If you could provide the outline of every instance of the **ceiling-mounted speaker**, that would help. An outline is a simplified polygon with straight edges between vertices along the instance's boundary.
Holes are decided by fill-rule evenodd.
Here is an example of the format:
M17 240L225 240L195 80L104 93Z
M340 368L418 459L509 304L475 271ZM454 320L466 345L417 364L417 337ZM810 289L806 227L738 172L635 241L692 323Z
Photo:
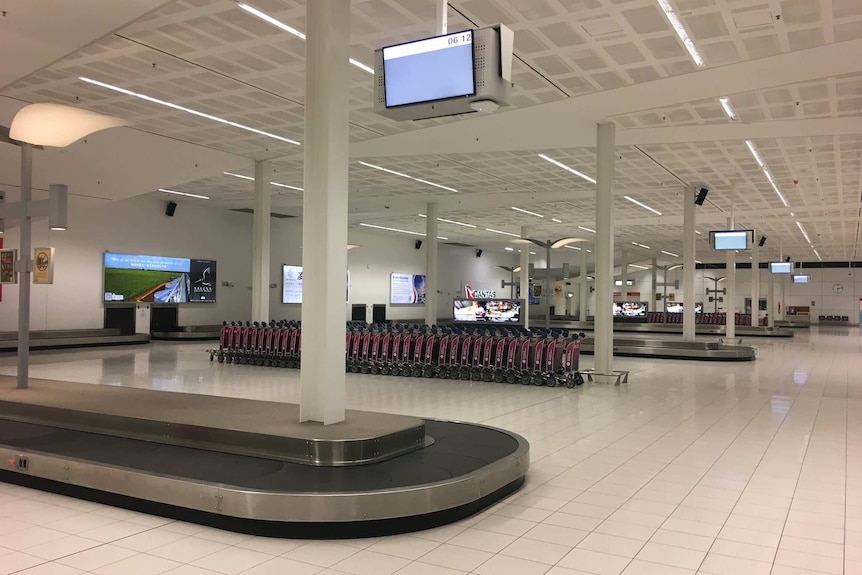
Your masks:
M482 256L483 250L481 249L477 249L476 252L476 257L478 258Z
M421 248L422 244L422 240L415 240L415 249L418 250Z
M176 202L169 201L166 206L165 214L169 217L173 217L175 213L177 206Z
M766 236L761 236L759 240L758 245L759 247L763 247L765 244L767 239Z
M709 190L701 187L695 200L695 205L703 205L708 194Z
M786 260L784 261L789 263L791 261L791 257L789 256L788 256L784 259Z

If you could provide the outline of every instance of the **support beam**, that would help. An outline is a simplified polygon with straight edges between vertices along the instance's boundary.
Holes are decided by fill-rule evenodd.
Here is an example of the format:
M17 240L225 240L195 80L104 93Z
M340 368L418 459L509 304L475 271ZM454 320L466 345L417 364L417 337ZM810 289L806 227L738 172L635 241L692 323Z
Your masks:
M613 353L613 317L612 313L614 240L612 223L613 219L613 185L615 150L615 125L611 123L600 123L597 127L597 142L596 227L596 255L595 276L596 288L594 357L596 372L606 374L611 373Z
M588 294L589 292L587 277L587 255L586 248L582 246L580 254L580 271L579 269L580 279L579 306L579 321L587 321Z
M695 273L696 261L695 240L696 216L694 200L695 196L695 187L685 187L682 195L684 204L683 209L684 218L683 235L683 302L684 306L683 315L683 341L695 341Z
M751 325L754 326L758 325L759 317L759 298L760 288L759 247L756 242L752 248L751 253L752 260L751 265Z
M546 264L545 277L543 285L543 305L545 317L545 327L549 329L551 324L550 310L551 294L551 247L551 243L549 239L546 244Z
M19 389L28 389L29 381L30 305L31 297L31 278L32 268L31 251L31 218L27 210L32 194L32 174L33 160L32 156L33 148L31 144L21 143L21 171L20 204L25 210L20 220L19 237L18 283L19 291L18 322L17 387Z
M525 328L529 330L530 324L530 306L529 302L530 298L529 289L529 246L525 244L521 247L520 260L520 297L524 302L522 313ZM522 226L521 231L521 237L524 238L528 237L528 230L527 226Z
M438 243L437 239L438 233L438 207L436 203L431 202L426 205L426 282L425 323L429 325L435 325L438 317Z
M768 276L768 287L767 310L767 319L768 317L767 326L770 327L775 327L775 274L769 273Z
M620 301L628 301L627 288L628 261L629 253L623 248L621 252L620 276L621 280Z
M736 252L733 250L728 250L726 254L725 304L724 308L726 313L725 334L727 338L735 338L735 310L736 288ZM728 219L728 229L732 230L735 229L735 219L733 215L733 207L731 207L731 215ZM731 206L733 206L733 199L731 199Z
M269 162L263 161L255 161L254 168L254 203L252 239L252 319L256 321L269 321L270 317L269 309L270 305L269 291L270 277L271 211L271 187L267 178L269 171Z
M349 79L350 3L343 0L316 0L306 3L307 20L304 167L303 236L303 358L300 376L300 420L322 422L326 425L342 422L345 416L345 381L344 356L345 317L343 304L346 290L347 242Z
M649 300L648 309L657 311L659 310L655 307L657 288L657 258L652 258L651 263L651 270L650 274L651 282L651 286Z

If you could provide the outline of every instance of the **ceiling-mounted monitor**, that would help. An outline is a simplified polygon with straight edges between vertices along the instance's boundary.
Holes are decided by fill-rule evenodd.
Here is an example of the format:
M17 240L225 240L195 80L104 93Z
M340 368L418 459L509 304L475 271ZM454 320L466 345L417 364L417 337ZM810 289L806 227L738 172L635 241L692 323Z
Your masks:
M810 274L792 274L792 283L797 284L805 284L809 283L810 279Z
M722 230L718 231L709 231L710 242L713 248L720 251L733 250L749 250L753 246L755 234L754 230Z
M770 272L774 274L792 274L793 264L794 263L781 261L782 262L770 262L769 265Z
M375 51L375 64L374 111L394 120L416 120L492 110L509 104L512 81L513 32L503 24L458 32L385 47Z

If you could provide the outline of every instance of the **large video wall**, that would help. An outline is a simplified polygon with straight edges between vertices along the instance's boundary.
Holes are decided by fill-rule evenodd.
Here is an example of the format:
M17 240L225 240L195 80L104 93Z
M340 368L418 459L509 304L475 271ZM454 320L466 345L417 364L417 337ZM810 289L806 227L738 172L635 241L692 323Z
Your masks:
M216 261L208 260L105 252L104 257L104 302L109 303L139 302L160 303L214 303L216 299Z

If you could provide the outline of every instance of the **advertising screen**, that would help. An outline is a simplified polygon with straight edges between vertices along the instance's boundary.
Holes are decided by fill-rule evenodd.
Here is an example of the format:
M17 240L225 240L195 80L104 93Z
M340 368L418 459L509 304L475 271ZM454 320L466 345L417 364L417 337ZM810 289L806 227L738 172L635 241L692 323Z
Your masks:
M390 304L424 304L426 301L426 275L412 274L390 273Z
M684 304L681 302L666 302L666 313L684 313ZM699 314L703 312L703 302L696 302L695 307L695 313Z
M613 316L623 318L646 318L648 302L613 302Z
M302 266L283 265L283 284L282 303L291 304L302 304L302 292L303 270ZM346 302L349 302L350 288L350 273L348 269L347 273L346 296Z
M799 284L805 284L809 283L810 277L808 274L794 274L792 277L792 283Z
M793 263L791 262L770 262L769 265L771 273L776 274L788 274L792 273Z
M746 250L750 249L754 236L754 230L728 230L726 231L711 231L710 236L714 250Z
M210 260L114 253L106 252L104 256L104 302L192 303L214 303L216 299L216 261Z
M473 30L465 31L383 48L383 60L386 108L450 98L470 96L475 94L473 51Z
M523 300L454 300L454 321L459 322L504 323L521 323L520 313Z

